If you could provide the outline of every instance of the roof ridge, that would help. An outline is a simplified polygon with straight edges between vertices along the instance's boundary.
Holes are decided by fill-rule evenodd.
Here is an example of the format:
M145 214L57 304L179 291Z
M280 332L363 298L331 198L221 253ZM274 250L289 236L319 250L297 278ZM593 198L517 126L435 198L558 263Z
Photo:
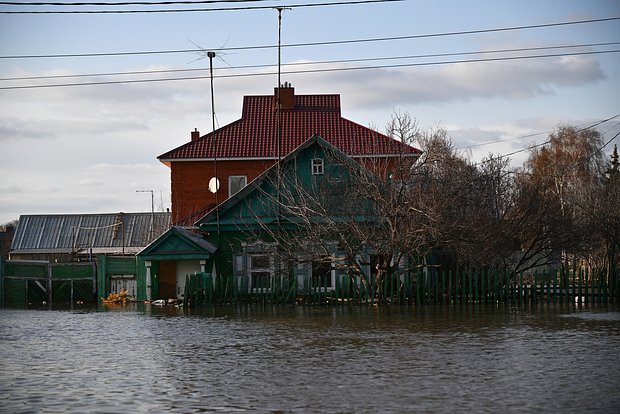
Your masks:
M295 108L280 111L285 141L282 148L295 148L316 133L345 153L354 157L377 156L390 156L398 153L419 154L421 151L384 134L342 117L340 103L340 94L304 94L295 96ZM166 163L178 160L208 160L216 158L231 159L261 159L272 157L276 139L278 121L274 95L247 95L243 97L242 117L216 130L217 144L216 148L208 142L213 132L186 143L157 157L162 162Z

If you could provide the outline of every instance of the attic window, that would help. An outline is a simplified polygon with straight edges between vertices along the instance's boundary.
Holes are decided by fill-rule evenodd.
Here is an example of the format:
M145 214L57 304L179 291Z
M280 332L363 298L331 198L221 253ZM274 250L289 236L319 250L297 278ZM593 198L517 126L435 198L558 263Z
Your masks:
M324 160L320 158L314 158L316 159L312 159L312 164L311 162L312 170L312 175L323 175L324 173Z

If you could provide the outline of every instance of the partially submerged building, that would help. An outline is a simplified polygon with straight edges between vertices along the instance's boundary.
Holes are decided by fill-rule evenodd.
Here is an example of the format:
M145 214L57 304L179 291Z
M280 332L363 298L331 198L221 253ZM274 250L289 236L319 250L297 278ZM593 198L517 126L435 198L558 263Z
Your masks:
M274 275L275 259L249 229L279 231L283 220L295 226L295 216L277 209L279 186L273 187L273 175L288 167L290 182L305 182L309 191L317 182L339 192L339 186L346 185L346 170L369 167L376 159L389 163L403 156L418 157L421 151L404 143L342 117L339 95L296 95L293 87L287 84L274 89L274 95L244 96L241 119L203 136L197 131L191 132L191 141L159 156L160 161L171 168L172 213L130 213L67 215L30 215L21 217L10 255L12 261L37 261L52 264L84 262L96 264L93 276L93 289L100 298L111 292L126 289L139 300L175 297L183 298L187 275L197 272L208 273L215 278L234 277L250 291L263 288ZM332 262L304 263L302 258L293 271L300 287L320 284L324 290L333 288L338 272ZM39 296L51 295L55 272L49 264L46 270L42 268L26 284L26 288L40 289ZM80 277L87 281L89 272L80 272ZM255 214L259 210L270 217ZM4 279L13 277L5 272Z
M120 213L81 214L20 215L19 224L12 242L9 258L13 260L44 260L55 262L93 261L98 255L133 256L163 233L170 225L170 212L140 213Z
M197 131L191 132L191 141L159 156L159 160L171 168L172 214L173 225L191 228L211 243L200 254L218 259L201 262L201 266L215 277L227 277L233 274L251 290L265 284L258 279L273 276L275 258L261 251L261 243L245 240L248 236L245 230L262 226L271 219L273 223L294 218L278 216L263 217L257 211L273 213L278 197L262 197L261 205L256 204L266 190L265 186L273 192L283 190L273 188L273 174L291 164L300 166L288 171L298 176L287 178L309 183L322 181L323 185L342 184L343 165L353 163L359 168L369 167L379 159L386 165L403 157L419 157L421 151L402 142L342 117L339 95L297 95L292 85L286 84L274 90L274 95L244 96L241 119L203 136ZM301 263L297 266L300 286L314 280L316 285L318 271L324 273L320 282L326 289L333 288L336 276L333 264L323 262L319 264ZM244 246L240 252L231 250L231 239ZM326 153L337 154L335 158L326 157ZM178 275L177 293L182 282ZM138 256L149 256L146 251Z
M26 305L39 306L52 303L73 304L77 301L90 301L125 288L132 296L139 297L145 277L143 266L138 266L136 255L170 227L170 212L134 213L120 213L83 214L22 215L14 235L8 260L0 265L0 304L21 306Z
M349 157L361 163L369 160L387 159L404 154L417 157L422 151L341 116L340 94L328 94L298 95L289 83L274 89L274 95L245 96L243 100L242 115L240 119L203 136L197 131L191 132L191 141L159 156L159 160L170 168L171 175L172 225L190 226L220 203L227 199L314 135L318 135Z

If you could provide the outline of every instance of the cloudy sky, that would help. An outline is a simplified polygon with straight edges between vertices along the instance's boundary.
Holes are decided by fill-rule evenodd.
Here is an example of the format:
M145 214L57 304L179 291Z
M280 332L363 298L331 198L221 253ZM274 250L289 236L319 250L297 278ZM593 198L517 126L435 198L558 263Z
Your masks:
M155 157L188 141L194 127L204 134L211 130L211 105L207 50L215 51L215 110L219 127L240 118L243 95L270 94L277 81L278 12L268 6L283 6L281 0L163 6L0 6L0 224L27 214L126 212L151 211L150 195L135 190L153 190L157 210L170 207L169 169ZM319 3L346 3L338 0L314 1L291 0L282 16L282 81L291 82L299 94L340 93L344 116L363 125L383 128L394 111L406 112L417 119L422 129L447 128L456 147L474 161L487 154L509 154L543 141L560 124L588 126L620 114L620 2L599 0L437 1L406 0L399 2L310 6ZM17 11L64 11L157 10L170 9L214 9L218 10L164 13L12 14ZM620 128L620 117L598 125L610 153ZM522 150L511 157L514 165L520 165L528 153Z

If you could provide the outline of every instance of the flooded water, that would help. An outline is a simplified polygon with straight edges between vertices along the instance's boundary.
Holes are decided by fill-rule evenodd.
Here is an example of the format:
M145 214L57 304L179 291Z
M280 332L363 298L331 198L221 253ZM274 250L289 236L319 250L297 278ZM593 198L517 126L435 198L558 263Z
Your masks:
M276 412L394 413L513 412L594 412L607 413L620 412L620 308L581 308L556 306L528 308L486 306L454 307L345 307L323 308L294 307L211 309L189 315L175 308L156 308L141 304L119 309L47 310L0 310L0 412L20 413L93 412L105 413Z

